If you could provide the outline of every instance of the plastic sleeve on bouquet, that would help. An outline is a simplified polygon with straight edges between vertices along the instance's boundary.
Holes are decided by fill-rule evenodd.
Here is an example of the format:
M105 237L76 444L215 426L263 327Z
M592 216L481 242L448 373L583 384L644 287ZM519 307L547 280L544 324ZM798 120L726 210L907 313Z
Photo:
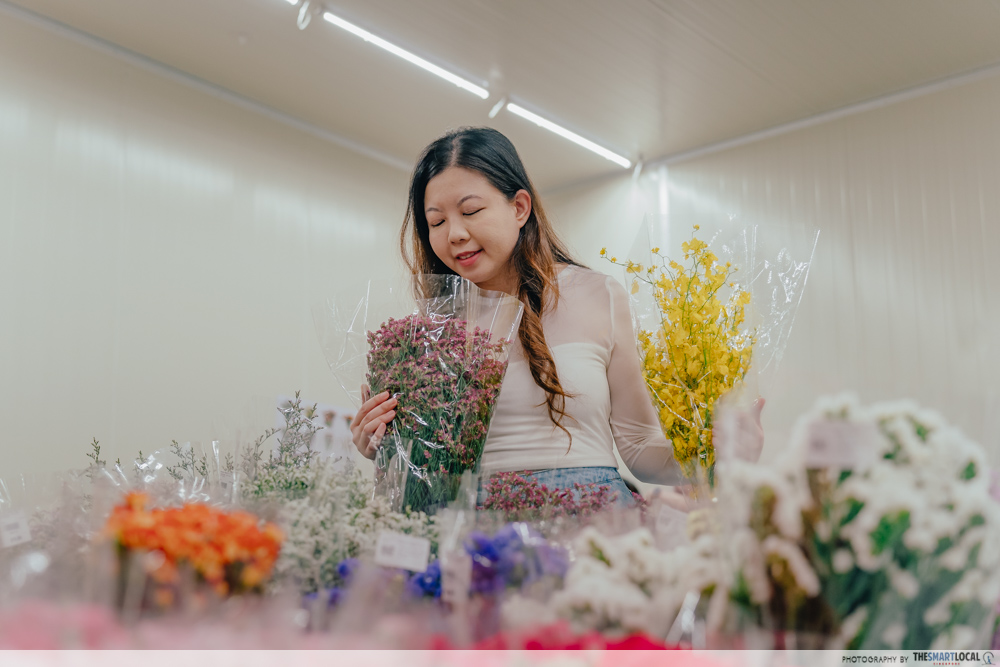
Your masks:
M806 282L818 234L813 232L792 251L763 243L757 227L736 225L730 219L714 234L695 226L689 238L681 244L670 243L671 220L649 217L627 260L610 259L625 268L625 279L631 290L633 319L637 330L639 360L662 428L686 477L701 486L713 486L716 450L714 443L715 404L724 396L753 418L763 403L755 404L764 376L773 374L782 356ZM737 449L752 449L757 442L736 443L746 429L731 429L730 438Z
M90 568L90 541L99 533L100 527L93 514L100 511L101 488L113 485L113 476L99 466L93 466L86 471L30 476L23 475L13 479L0 480L0 603L26 598L75 599L82 598L93 601L102 600L99 572Z
M432 510L455 498L462 472L477 469L506 367L509 346L517 332L523 307L514 296L484 291L458 276L427 275L415 277L415 303L409 315L380 321L368 320L371 287L344 323L341 319L345 311L332 306L317 312L317 324L331 368L349 395L364 382L375 395L386 391L397 398L396 416L387 428L375 461L380 490L403 484L397 508L418 511ZM353 375L363 367L367 370L363 378ZM365 331L364 348L358 336Z

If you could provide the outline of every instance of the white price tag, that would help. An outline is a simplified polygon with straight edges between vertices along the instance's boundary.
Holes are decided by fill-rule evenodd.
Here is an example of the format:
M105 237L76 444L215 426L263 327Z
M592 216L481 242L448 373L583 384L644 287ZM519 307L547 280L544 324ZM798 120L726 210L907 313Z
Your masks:
M22 511L16 511L0 516L0 546L6 548L29 542L31 538L29 525L26 517Z
M235 474L232 472L228 472L224 471L220 473L220 484L224 492L228 492L232 490L234 483Z
M427 570L430 554L430 541L426 539L388 531L383 531L378 534L375 552L375 563L380 566L398 568L416 572L423 572Z
M472 559L463 549L441 554L441 599L445 602L454 605L461 605L468 601L472 574Z
M837 468L843 470L862 469L871 465L877 457L880 434L874 425L832 421L813 423L810 428L806 464L806 468Z

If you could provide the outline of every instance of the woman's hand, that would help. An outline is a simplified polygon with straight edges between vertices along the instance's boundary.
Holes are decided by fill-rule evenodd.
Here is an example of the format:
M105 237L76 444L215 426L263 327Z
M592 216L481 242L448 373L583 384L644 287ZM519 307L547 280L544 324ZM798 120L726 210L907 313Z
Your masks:
M397 400L386 391L366 399L351 423L352 440L355 446L363 456L369 459L374 459L387 426L395 416L396 412ZM363 397L368 395L367 388L363 388Z

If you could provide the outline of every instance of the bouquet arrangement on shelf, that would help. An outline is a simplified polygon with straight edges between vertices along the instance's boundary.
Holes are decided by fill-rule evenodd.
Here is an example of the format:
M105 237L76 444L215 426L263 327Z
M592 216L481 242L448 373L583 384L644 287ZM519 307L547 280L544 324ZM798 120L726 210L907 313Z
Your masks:
M121 584L118 602L121 607L126 604L134 568L140 568L140 574L148 574L152 585L148 594L155 607L168 608L174 604L175 594L181 583L181 571L189 567L197 581L205 583L219 596L263 591L278 557L283 535L274 523L261 524L256 516L240 511L224 511L202 504L187 504L181 507L148 509L148 495L134 492L128 494L123 503L114 508L106 524L104 537L114 543L119 557ZM146 590L136 594L139 602L147 597ZM145 577L140 577L140 586L146 587Z
M370 303L371 285L355 308L343 309L344 300L313 311L330 366L348 393L360 404L361 398L357 393L360 350L364 350L365 381L373 394L387 391L398 399L395 419L388 427L375 461L380 491L390 497L396 510L432 511L456 498L462 474L477 467L506 368L508 347L518 329L523 305L512 295L483 291L468 281L453 275L416 276L416 303L409 315L387 318L375 325L376 316Z
M374 556L377 536L382 530L430 539L433 553L436 549L438 529L432 517L413 511L394 512L385 497L372 497L373 481L357 469L338 470L331 462L313 462L306 481L310 490L302 497L289 500L281 506L278 522L286 532L286 539L276 567L276 575L283 580L293 582L301 592L309 594L343 588L353 562L358 559L370 560Z
M488 480L485 490L486 498L479 509L501 512L508 521L517 522L535 521L558 517L587 517L604 509L616 501L616 494L598 485L575 484L573 489L551 489L533 479L514 473L497 473Z
M626 636L638 634L667 638L674 643L682 641L704 648L704 624L700 625L699 635L677 624L677 636L667 637L684 611L693 618L696 604L703 612L712 596L727 589L717 541L708 535L668 551L657 549L653 535L647 528L640 528L621 535L607 535L594 526L587 526L572 543L572 552L576 555L567 571L563 587L546 600L541 601L518 595L506 601L503 609L504 627L514 629L545 625L562 620L568 622L575 633L598 632L610 636Z
M989 635L994 607L1000 595L1000 505L990 495L984 450L934 413L907 402L883 404L864 409L852 395L822 401L799 425L792 456L779 471L735 464L722 481L722 498L734 519L734 562L738 563L732 597L740 611L777 630L837 637L849 648L884 649L972 648L983 645Z
M509 588L522 590L532 587L550 585L564 577L569 565L569 555L565 549L552 543L526 523L515 522L506 524L492 536L480 531L471 532L464 544L464 549L471 558L472 568L470 592L478 594L498 594Z

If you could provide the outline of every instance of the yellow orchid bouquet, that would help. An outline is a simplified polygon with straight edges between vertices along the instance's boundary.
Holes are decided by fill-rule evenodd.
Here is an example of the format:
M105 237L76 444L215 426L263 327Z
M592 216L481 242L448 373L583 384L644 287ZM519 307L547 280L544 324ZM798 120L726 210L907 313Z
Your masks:
M681 244L687 267L661 254L659 248L651 248L654 265L646 266L629 260L623 263L602 249L601 256L624 269L632 277L631 294L637 294L643 282L650 288L659 316L659 326L637 333L644 377L654 400L664 434L672 442L676 459L688 479L700 486L714 484L715 450L713 446L713 415L717 401L743 381L750 365L755 336L745 325L746 309L750 302L750 292L732 279L737 270L730 262L721 263L705 242L695 237L699 227L695 224L691 239Z

